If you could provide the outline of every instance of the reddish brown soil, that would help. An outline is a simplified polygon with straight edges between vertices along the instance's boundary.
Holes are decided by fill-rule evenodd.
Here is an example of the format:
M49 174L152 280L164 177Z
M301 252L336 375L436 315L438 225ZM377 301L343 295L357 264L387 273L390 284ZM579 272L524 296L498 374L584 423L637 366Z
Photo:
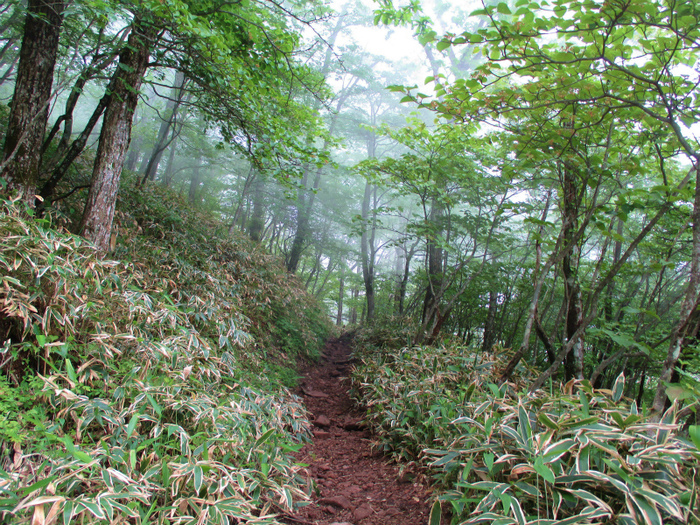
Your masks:
M347 338L328 342L321 363L306 370L299 391L315 421L314 440L297 455L298 461L309 465L308 471L316 487L316 493L312 495L312 504L298 509L294 516L288 516L284 521L289 524L340 525L423 525L428 522L429 506L429 490L420 481L421 477L401 476L398 467L389 463L383 455L372 450L372 437L361 423L362 413L353 404L348 394L348 373L352 365L351 352Z

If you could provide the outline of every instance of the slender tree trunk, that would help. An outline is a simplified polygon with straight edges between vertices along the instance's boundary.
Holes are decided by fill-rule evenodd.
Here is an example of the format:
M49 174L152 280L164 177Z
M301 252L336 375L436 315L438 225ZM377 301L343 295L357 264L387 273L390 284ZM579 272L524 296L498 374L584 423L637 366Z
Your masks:
M414 344L422 344L426 337L431 339L436 327L442 324L444 317L440 311L440 303L443 292L443 264L444 258L443 251L439 244L438 240L442 232L443 205L435 195L431 201L431 206L428 221L434 229L426 244L426 270L428 282L424 299L421 323L415 338Z
M198 193L201 183L201 173L200 168L202 161L202 157L201 152L197 158L196 163L193 169L189 187L188 196L188 201L194 206L197 202L197 197Z
M63 131L55 152L47 169L50 170L58 163L66 152L69 146L73 132L74 111L87 83L96 76L99 72L103 71L113 63L117 57L117 53L112 53L98 61L94 57L92 62L78 77L66 101L63 114L57 119L48 135L45 139L42 152L46 151L63 124ZM99 48L94 52L99 56Z
M357 311L357 301L359 297L359 288L354 287L351 291L351 294L354 300L353 303L353 307L351 308L350 319L350 325L356 325L358 320Z
M105 94L99 102L85 127L79 136L75 138L65 153L63 157L53 169L50 177L42 186L40 194L43 199L48 200L53 196L56 187L63 178L72 164L84 149L91 134L95 126L109 104L111 99L111 94Z
M141 184L146 182L155 180L158 167L164 151L174 139L174 135L168 140L169 133L176 123L179 106L182 102L183 90L185 78L183 73L177 72L170 96L166 104L165 117L161 121L157 138L152 150L147 164L143 172L143 177Z
M528 315L523 335L522 342L518 350L511 359L502 372L499 378L499 384L503 383L509 379L519 362L527 352L529 348L531 332L535 321L540 292L547 274L554 262L554 252L552 255L549 262L541 272L540 267L542 256L541 240L544 229L542 225L545 223L548 214L551 197L551 189L547 195L545 204L541 219L541 224L536 242L536 253L535 266L533 274L534 282L534 289L533 294L528 311Z
M0 77L0 85L2 85L6 82L12 79L12 75L19 60L19 55L16 55L13 59L7 66L5 70Z
M145 24L137 14L132 24L132 28L127 44L120 53L118 66L108 88L111 93L111 100L106 110L100 135L88 198L79 227L79 232L95 244L98 250L104 252L108 249L120 178L131 135L132 119L138 100L139 89L148 66L149 54L156 32L152 26Z
M566 162L563 168L563 191L564 195L563 210L564 236L566 253L562 262L562 269L565 291L565 306L566 312L565 335L566 339L565 344L576 334L583 321L581 294L578 276L578 246L572 246L577 229L579 208L579 195L575 169ZM566 379L583 379L583 335L578 335L570 353L566 356L565 365Z
M489 303L487 316L484 327L484 334L482 347L482 351L489 352L493 346L496 340L495 333L495 322L496 312L498 308L498 293L493 290L489 291Z
M0 167L0 174L8 183L7 190L18 194L24 202L33 207L37 186L43 140L46 127L60 32L65 4L63 0L29 0L25 22L17 76L4 146L3 161Z
M248 233L251 239L255 241L259 241L262 239L262 235L265 223L264 204L264 193L265 185L262 173L257 173L253 189L253 208L248 228Z
M170 142L168 159L166 165L163 175L162 180L162 186L169 187L172 183L172 178L173 180L175 162L176 146L177 138L175 135L175 129L172 130L173 136Z
M363 278L365 290L366 308L366 313L365 320L368 322L373 321L375 308L374 281L374 248L372 240L373 239L375 226L374 221L370 219L370 209L372 201L372 196L373 188L370 182L366 181L364 195L362 203L361 213L363 226L361 237L361 257Z
M658 416L662 413L667 399L666 389L680 358L689 323L698 306L698 289L700 282L700 157L695 161L695 195L692 216L692 249L690 273L685 295L681 304L678 321L672 330L667 355L663 363L652 407L652 411Z
M337 309L336 326L342 326L343 314L343 305L344 297L345 289L344 291L345 281L345 265L344 262L341 266L339 281L339 287Z

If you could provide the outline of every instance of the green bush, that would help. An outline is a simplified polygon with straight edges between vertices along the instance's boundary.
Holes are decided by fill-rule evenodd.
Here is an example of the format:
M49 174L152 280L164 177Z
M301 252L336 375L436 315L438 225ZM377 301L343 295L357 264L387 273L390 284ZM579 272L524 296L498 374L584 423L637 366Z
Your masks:
M587 381L569 382L558 392L540 391L531 395L518 393L508 384L498 387L490 382L504 362L501 356L472 352L463 347L402 349L398 354L363 355L363 363L353 375L356 397L369 408L369 421L388 451L429 466L436 482L444 489L438 500L450 506L454 523L540 524L609 523L637 524L688 523L698 519L698 447L680 436L675 404L658 423L650 421L635 404L622 398L625 377L621 375L612 390L593 390Z
M3 337L0 406L8 423L0 432L0 450L10 454L11 461L0 464L0 521L18 523L51 521L56 516L61 523L131 522L136 523L230 523L233 519L256 524L279 524L275 516L306 498L305 483L290 455L311 433L305 408L275 378L291 381L294 362L257 334L271 333L269 307L286 306L293 312L295 296L312 305L304 293L286 280L285 268L247 241L215 235L212 221L199 220L184 207L176 217L167 201L175 197L148 190L121 210L118 217L121 240L114 255L122 261L101 260L84 240L53 229L49 222L29 220L10 203L0 205L0 332ZM318 309L311 315L295 311L291 315L298 330L320 336ZM269 383L259 378L260 368L270 371ZM155 202L160 203L151 210L140 207Z

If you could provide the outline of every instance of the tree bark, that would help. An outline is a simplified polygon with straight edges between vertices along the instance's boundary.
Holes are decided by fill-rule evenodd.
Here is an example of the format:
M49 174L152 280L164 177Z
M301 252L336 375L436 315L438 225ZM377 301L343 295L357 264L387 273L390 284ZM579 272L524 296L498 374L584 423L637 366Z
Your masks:
M566 344L578 331L583 319L581 294L578 276L578 248L575 244L575 235L577 230L579 207L579 194L575 168L565 161L563 168L563 218L565 247L566 253L562 262L562 269L565 291L565 330ZM572 351L566 356L565 363L566 381L574 378L583 380L583 335L578 335L572 347Z
M108 249L120 178L131 135L132 119L138 100L138 92L149 63L149 54L156 32L153 26L146 23L137 15L132 23L132 28L127 44L120 53L118 66L108 87L111 98L105 113L94 164L90 188L87 201L79 227L79 233L94 243L99 251L104 252Z
M38 178L43 140L46 127L60 32L65 4L63 0L29 0L15 86L4 147L3 162L0 166L0 177L5 178L8 184L7 190L18 194L24 202L33 208Z

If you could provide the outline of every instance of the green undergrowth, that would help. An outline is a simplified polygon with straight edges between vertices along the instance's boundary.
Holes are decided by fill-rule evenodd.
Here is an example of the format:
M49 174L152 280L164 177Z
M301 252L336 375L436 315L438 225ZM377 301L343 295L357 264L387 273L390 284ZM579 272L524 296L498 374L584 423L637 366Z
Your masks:
M118 239L110 260L98 258L90 244L55 227L56 222L28 220L12 203L0 203L0 427L0 523L151 523L174 524L235 523L276 524L278 514L305 500L305 482L290 455L309 437L310 426L303 404L282 385L292 386L296 382L295 367L298 358L314 358L330 329L324 313L274 258L241 236L230 235L214 221L184 205L178 196L153 188L123 192L117 214ZM290 348L286 339L305 341Z
M692 426L683 434L677 421L678 406L674 404L658 422L652 422L634 402L623 397L624 376L620 376L612 390L594 390L588 381L573 381L556 389L527 394L517 379L498 387L493 381L509 357L502 352L485 353L453 344L434 348L401 348L381 346L368 335L360 339L371 344L358 347L356 354L362 361L353 374L353 394L367 409L367 420L378 437L380 447L405 462L415 462L427 468L440 491L431 516L431 523L439 523L440 508L449 509L453 524L543 525L616 523L627 524L698 523L700 428Z

